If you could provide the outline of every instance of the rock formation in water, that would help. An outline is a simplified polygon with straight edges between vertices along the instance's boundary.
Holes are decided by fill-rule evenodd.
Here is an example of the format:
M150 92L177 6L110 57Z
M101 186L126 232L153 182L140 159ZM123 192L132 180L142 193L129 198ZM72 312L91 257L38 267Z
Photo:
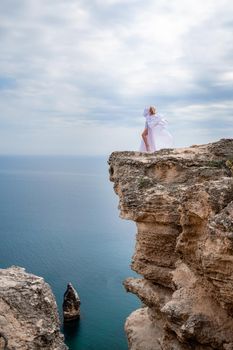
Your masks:
M139 278L128 278L124 283L126 290L137 295L141 299L143 306L131 314L126 321L125 327L130 350L233 350L233 166L233 139L224 139L214 143L187 148L161 151L149 154L134 152L114 152L110 157L110 178L114 183L114 188L120 199L119 207L122 218L136 221L137 231L135 252L132 260L132 269L142 276Z
M68 283L66 291L64 295L63 308L63 317L65 322L70 321L72 321L80 318L80 299L77 292L74 288L71 283Z
M49 286L42 278L25 272L24 268L15 267L11 267L7 269L0 269L0 349L15 350L35 350L39 349L48 350L63 350L68 349L63 341L63 337L60 332L60 325L56 302L53 294Z

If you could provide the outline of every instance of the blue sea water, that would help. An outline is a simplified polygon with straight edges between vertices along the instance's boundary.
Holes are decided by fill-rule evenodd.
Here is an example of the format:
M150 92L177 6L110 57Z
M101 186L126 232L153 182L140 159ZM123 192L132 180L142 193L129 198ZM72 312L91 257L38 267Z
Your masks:
M140 305L135 296L126 293L122 285L122 281L133 274L129 266L134 247L136 229L134 223L120 219L118 209L118 199L113 190L113 184L109 182L107 157L22 156L0 156L0 266L4 268L13 265L25 267L27 271L44 277L51 286L56 298L61 313L62 299L68 282L72 282L81 297L81 318L79 322L62 328L68 345L71 350L122 350L127 349L127 343L124 332L124 322L126 317Z

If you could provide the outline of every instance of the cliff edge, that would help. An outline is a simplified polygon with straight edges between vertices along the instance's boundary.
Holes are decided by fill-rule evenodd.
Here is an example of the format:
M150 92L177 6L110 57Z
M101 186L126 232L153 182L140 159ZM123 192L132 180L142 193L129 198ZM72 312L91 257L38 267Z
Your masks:
M48 284L44 282L43 278L28 273L22 268L12 266L7 269L0 269L0 349L9 350L35 350L39 349L48 350L64 350L68 349L63 341L63 337L60 332L60 324L56 302L53 294Z
M142 277L138 278L128 278L124 283L126 290L137 295L143 303L142 307L131 314L126 321L125 326L130 350L213 350L233 350L233 139L223 139L218 142L181 149L165 150L148 154L136 152L113 152L109 160L110 180L114 182L114 189L120 199L119 206L121 217L135 221L137 227L136 244L131 266Z

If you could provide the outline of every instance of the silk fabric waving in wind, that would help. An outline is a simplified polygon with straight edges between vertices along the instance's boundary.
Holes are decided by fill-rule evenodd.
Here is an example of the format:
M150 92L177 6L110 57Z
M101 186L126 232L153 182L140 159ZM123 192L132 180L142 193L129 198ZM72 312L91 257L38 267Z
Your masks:
M152 152L157 151L164 148L173 148L173 138L169 131L168 132L167 127L168 123L167 120L157 113L154 115L150 115L149 113L149 109L145 107L143 114L146 119L145 128L149 129L148 130L147 141L149 145L149 152ZM143 140L142 139L139 151L142 152L147 152L146 147L146 146Z

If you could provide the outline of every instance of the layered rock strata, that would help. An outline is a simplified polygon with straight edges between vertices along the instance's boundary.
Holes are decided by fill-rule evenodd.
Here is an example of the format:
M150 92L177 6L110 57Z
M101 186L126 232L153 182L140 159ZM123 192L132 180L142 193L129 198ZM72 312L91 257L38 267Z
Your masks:
M135 294L142 300L143 307L129 315L125 325L130 350L218 350L233 350L233 176L233 139L224 139L214 143L181 149L165 150L149 154L134 152L114 152L110 157L110 180L114 182L114 188L120 199L119 207L121 217L135 221L137 229L135 253L132 259L132 269L142 276L141 278L128 278L124 283L126 290Z
M56 302L53 294L49 286L42 278L25 272L24 268L14 267L6 269L0 269L0 349L11 350L35 350L39 349L48 350L63 350L68 349L63 342L63 337L60 332L60 325Z

